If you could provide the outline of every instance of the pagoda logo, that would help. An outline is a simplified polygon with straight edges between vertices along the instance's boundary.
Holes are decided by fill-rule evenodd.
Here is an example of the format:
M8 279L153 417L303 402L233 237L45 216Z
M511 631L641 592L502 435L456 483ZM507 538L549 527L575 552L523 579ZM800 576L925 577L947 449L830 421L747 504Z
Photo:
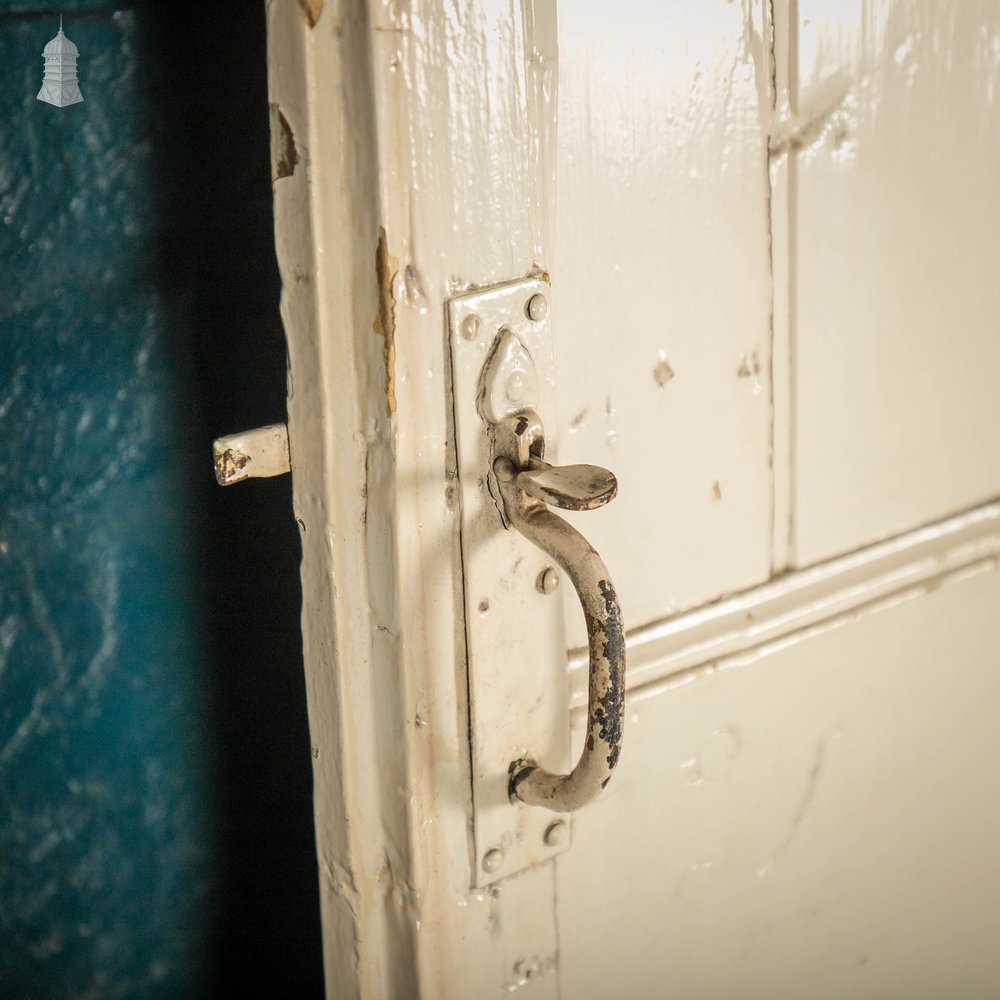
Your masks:
M77 80L77 66L78 50L76 45L64 35L61 16L58 35L46 44L43 51L44 65L44 78L37 99L59 107L80 103L84 100Z

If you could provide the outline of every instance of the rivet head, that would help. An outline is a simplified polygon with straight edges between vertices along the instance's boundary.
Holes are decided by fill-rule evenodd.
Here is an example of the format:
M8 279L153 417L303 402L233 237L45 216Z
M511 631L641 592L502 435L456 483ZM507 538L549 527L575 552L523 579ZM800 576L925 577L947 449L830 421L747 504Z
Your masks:
M565 821L560 820L553 823L546 829L544 836L544 841L546 845L553 848L563 846L568 842L569 828Z
M516 471L514 465L509 459L501 457L497 459L494 465L494 471L499 481L505 483L510 482L516 477Z
M537 293L530 298L526 307L526 312L529 318L535 322L540 322L545 318L548 312L548 303L546 298L542 293Z
M486 852L482 860L482 867L485 872L490 873L494 873L500 869L504 859L504 854L502 850L494 848Z
M528 381L524 372L520 371L515 371L510 374L507 379L505 385L505 393L508 399L513 403L520 403L524 400L528 392Z
M540 573L536 581L536 588L540 593L548 595L554 593L557 589L559 585L559 573L554 567L550 566Z
M480 328L480 319L478 315L474 313L470 313L463 321L461 325L462 336L468 340L473 340L478 337Z

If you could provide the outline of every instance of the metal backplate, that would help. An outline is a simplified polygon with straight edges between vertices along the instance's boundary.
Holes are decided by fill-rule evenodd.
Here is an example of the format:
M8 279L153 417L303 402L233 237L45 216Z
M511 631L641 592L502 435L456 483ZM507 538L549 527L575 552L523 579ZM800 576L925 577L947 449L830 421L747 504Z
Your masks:
M480 411L488 409L484 370L509 330L526 350L534 369L526 379L519 370L511 382L515 397L525 390L538 397L526 401L535 407L548 428L555 426L553 348L550 332L551 289L546 281L532 277L457 297L448 302L448 335L451 350L457 463L461 500L474 814L475 886L481 887L554 857L570 845L570 817L509 801L508 792L509 763L529 753L548 769L565 771L570 764L567 660L560 594L543 593L539 581L552 564L548 557L515 530L506 530L489 485L490 443L487 423ZM553 461L553 441L546 439L546 460Z

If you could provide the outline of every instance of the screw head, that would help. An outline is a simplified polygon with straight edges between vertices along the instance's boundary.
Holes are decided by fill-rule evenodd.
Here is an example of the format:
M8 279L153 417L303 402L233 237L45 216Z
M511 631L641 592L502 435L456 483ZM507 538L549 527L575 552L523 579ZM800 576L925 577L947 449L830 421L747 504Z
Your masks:
M548 303L546 297L540 293L535 293L529 300L526 306L526 312L529 318L534 322L540 322L545 318L548 312Z
M493 873L499 870L504 860L504 854L502 850L495 848L486 852L482 860L482 867L485 872L489 873Z
M551 824L546 830L544 836L545 845L553 848L563 846L568 842L569 830L568 824L564 821L560 820Z
M475 313L470 313L463 321L461 325L461 332L463 337L468 340L475 340L479 334L480 326L480 317Z
M546 595L550 595L556 591L559 585L559 575L555 567L549 566L544 569L539 575L536 581L536 587L539 592Z

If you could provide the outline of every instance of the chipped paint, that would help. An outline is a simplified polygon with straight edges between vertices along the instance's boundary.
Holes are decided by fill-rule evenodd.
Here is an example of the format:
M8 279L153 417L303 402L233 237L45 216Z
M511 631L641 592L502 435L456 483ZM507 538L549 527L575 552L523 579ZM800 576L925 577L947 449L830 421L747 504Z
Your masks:
M675 377L675 372L671 365L665 358L661 358L653 370L653 376L657 386L662 388Z
M396 410L395 383L395 298L393 288L393 283L398 272L398 259L389 254L385 228L380 226L376 252L376 278L378 290L377 312L373 326L374 331L384 338L385 390L388 413L392 415Z
M321 15L324 5L324 0L299 0L299 5L303 18L310 28L315 27Z
M212 442L216 478L219 485L227 486L249 478L267 478L288 473L291 467L288 440L287 427L283 422L221 437Z
M607 689L600 701L600 717L601 727L600 736L608 746L607 764L610 769L615 769L619 758L623 734L624 712L625 673L623 668L619 670L610 670ZM599 655L611 663L625 664L625 640L621 609L611 580L600 580L598 585L605 607L603 618L595 623L594 636L599 636L604 643Z
M277 103L269 103L270 120L272 183L279 179L292 176L300 159L291 127Z
M505 993L514 993L526 987L535 985L541 977L555 974L558 969L558 960L556 955L549 956L544 958L536 955L526 959L520 959L514 963L512 977L504 984L503 989Z
M508 786L510 798L558 812L573 812L590 802L606 787L618 762L623 735L626 650L621 608L604 562L582 534L547 508L546 503L580 510L612 500L618 488L612 473L589 466L553 467L529 457L536 445L544 452L544 439L540 418L532 410L511 415L494 428L493 441L499 457L493 463L508 523L555 560L574 584L583 612L589 642L587 742L570 774L552 773L527 755L511 763ZM534 428L534 441L528 450L519 438L528 427Z
M760 394L763 390L761 379L761 368L759 355L757 351L752 351L749 356L745 353L741 355L740 363L735 375L741 379L750 379L750 390L755 395Z
M819 106L793 117L779 119L768 142L768 153L772 161L789 154L808 149L821 142L829 141L837 149L850 134L850 118L844 104L849 104L850 82L846 79L834 81L831 87L835 92L832 97L826 97Z
M251 461L250 456L234 448L230 448L214 454L214 462L216 479L219 485L229 485L246 478L245 470Z
M563 509L579 511L592 510L604 506L616 497L618 490L617 478L608 470L594 465L579 465L555 467L534 458L528 468L517 475L518 484L526 493L546 503Z

